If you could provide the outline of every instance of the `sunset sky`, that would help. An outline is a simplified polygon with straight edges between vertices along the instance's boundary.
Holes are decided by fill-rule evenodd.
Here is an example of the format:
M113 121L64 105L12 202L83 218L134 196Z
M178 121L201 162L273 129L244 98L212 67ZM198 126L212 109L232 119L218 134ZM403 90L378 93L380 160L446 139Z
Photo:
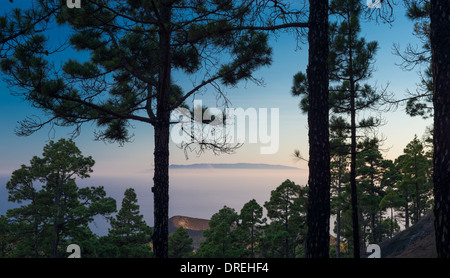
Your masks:
M307 133L307 118L298 109L298 98L291 97L292 76L299 71L305 71L307 63L307 43L302 44L300 50L295 49L296 43L292 34L280 34L278 38L272 37L273 61L271 66L258 71L255 76L264 80L265 86L258 86L252 83L242 83L236 88L225 90L233 108L278 108L280 112L280 149L276 154L261 155L258 144L247 143L233 155L225 155L215 156L207 153L199 157L193 152L186 161L183 151L173 146L171 153L171 163L175 164L198 163L202 162L215 163L256 162L287 165L306 168L306 163L295 161L292 157L293 149L299 149L304 156L308 156ZM70 130L58 128L54 130L46 128L29 137L18 137L13 133L17 122L31 115L42 115L41 111L31 108L29 104L10 94L10 89L1 81L0 86L1 139L0 174L9 174L21 164L29 161L33 155L40 155L43 146L51 139L56 140L62 137L67 137ZM403 8L395 8L396 19L392 26L373 22L363 23L362 34L368 41L375 40L380 43L375 66L377 70L369 83L384 87L389 83L388 90L400 98L404 96L407 88L414 92L418 80L417 69L410 72L404 72L395 64L400 62L400 58L392 54L392 45L398 42L403 50L408 43L421 45L412 35L413 23L404 17ZM131 174L152 168L153 142L153 130L151 126L135 122L134 141L120 148L117 144L107 144L93 140L93 128L87 124L83 129L81 136L75 140L79 148L87 155L92 155L96 162L95 173L100 174ZM386 138L384 147L391 149L385 154L389 158L396 158L406 145L415 135L422 136L426 126L431 124L431 120L425 121L420 118L412 118L405 114L403 106L394 112L384 113L383 116L387 123L379 130ZM210 90L206 93L196 98L211 107L215 106L215 94ZM175 74L174 79L181 84L190 85L190 81Z
M290 95L293 75L299 71L305 71L307 63L307 53L308 47L306 41L301 45L301 49L296 50L296 42L292 34L282 33L275 39L272 35L271 44L273 51L273 64L269 67L263 68L256 72L255 77L264 79L265 86L258 86L252 83L240 83L238 87L225 90L233 108L278 108L280 113L279 151L274 154L260 154L260 145L247 143L234 154L216 156L209 153L198 156L194 153L189 153L189 160L185 158L184 152L171 144L170 164L213 163L235 163L239 162L281 164L306 169L308 165L303 161L296 161L292 155L296 148L307 158L308 154L307 118L298 108L299 99ZM0 110L2 134L0 138L0 175L8 175L22 164L27 164L33 155L41 155L43 146L51 139L56 140L63 137L67 138L71 130L59 128L52 130L48 127L28 137L17 137L14 132L17 122L31 115L43 116L41 111L31 108L29 104L21 101L19 97L10 95L14 88L8 88L2 80L0 86ZM421 46L412 33L414 23L405 18L403 7L397 7L395 11L396 21L391 25L372 22L363 23L362 34L368 41L376 40L380 44L376 59L376 71L369 84L385 87L389 82L388 90L399 98L403 98L407 89L414 91L419 80L417 73L419 67L408 73L395 64L401 62L400 58L392 54L393 43L398 43L403 50L408 43ZM94 176L131 176L144 173L151 173L153 158L153 127L136 122L133 141L122 147L93 140L93 126L85 125L80 136L74 140L85 155L90 155L95 159ZM384 153L387 158L394 159L401 154L405 145L413 139L416 133L420 138L431 121L409 117L402 106L395 111L383 113L386 124L378 130L386 139L383 147L390 150ZM210 107L215 107L216 101L214 93L210 90L204 94L195 96ZM190 86L190 81L183 76L174 74L173 79L181 85Z

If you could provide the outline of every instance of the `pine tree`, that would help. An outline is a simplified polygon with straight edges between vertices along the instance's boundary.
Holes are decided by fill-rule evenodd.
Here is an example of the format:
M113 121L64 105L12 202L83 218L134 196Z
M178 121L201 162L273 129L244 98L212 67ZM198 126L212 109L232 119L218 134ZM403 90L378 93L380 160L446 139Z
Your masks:
M405 0L406 10L406 15L410 20L414 21L413 35L421 41L421 48L415 47L409 44L403 52L400 49L399 45L395 45L394 53L399 56L402 60L400 65L403 69L408 71L412 70L418 66L424 66L426 69L419 71L420 82L417 87L416 92L409 92L409 97L394 102L399 103L397 102L406 101L405 112L412 117L416 116L420 116L425 119L433 116L433 107L432 103L433 93L433 88L431 60L430 29L430 0L417 1Z
M199 257L206 258L239 258L244 256L245 252L237 238L236 228L238 227L239 216L234 209L225 206L212 216L209 222L210 228L202 234L207 238L200 245L197 253Z
M344 187L344 181L348 166L348 161L349 147L346 142L348 137L349 130L348 125L344 118L340 117L332 116L330 120L330 150L331 160L330 164L331 178L331 187L332 191L331 206L336 216L335 226L336 238L336 257L339 258L341 249L341 213L342 209L345 205L345 201L342 194Z
M329 237L330 207L330 156L329 133L328 90L329 81L327 60L329 51L328 42L328 0L310 0L308 40L309 45L307 75L309 91L308 130L309 152L309 158L308 162L309 172L308 182L309 190L309 203L307 215L306 257L320 257L325 258L329 257Z
M271 63L271 49L267 46L268 38L267 34L238 27L254 18L252 12L245 3L236 3L229 1L188 1L181 3L174 1L112 1L97 0L84 3L80 9L70 9L58 1L37 1L36 6L46 10L56 9L54 16L57 23L70 29L69 45L72 49L89 53L88 60L66 59L58 75L47 54L51 54L45 33L35 33L2 62L2 69L8 76L11 85L21 88L23 97L34 106L43 110L50 117L42 122L33 118L28 118L20 124L18 135L29 135L49 124L60 126L73 126L75 136L85 122L97 123L96 139L122 144L131 140L130 129L134 120L154 127L154 156L155 166L153 182L155 230L154 239L155 257L167 257L169 176L168 171L169 162L170 114L195 94L209 87L232 86L243 80L253 80L252 74L256 69ZM190 77L194 73L204 77L194 86L181 90L172 77L174 70ZM211 142L200 142L201 150L210 149L220 151L222 147L229 151L228 145Z
M151 257L152 254L150 246L152 233L152 229L146 224L140 212L136 193L132 187L125 190L121 208L115 217L110 219L111 228L108 233L108 237L113 244L119 247L119 257L129 258L138 257Z
M292 258L299 254L297 251L298 248L302 248L306 237L306 224L307 201L308 197L306 188L303 188L289 180L285 180L284 182L271 192L271 196L269 201L265 202L264 206L267 210L267 216L270 221L269 227L266 227L263 245L265 249L271 249L271 253L284 258Z
M357 129L366 128L372 128L380 124L375 118L362 119L357 125L356 116L359 111L374 107L380 99L380 95L370 86L362 83L370 77L373 70L372 65L377 46L377 42L367 42L362 38L357 38L360 31L359 19L361 12L361 5L358 1L348 0L334 1L330 4L332 10L337 12L341 21L340 24L332 24L330 28L332 36L330 46L330 79L334 82L338 82L338 85L332 87L330 97L333 111L339 113L345 113L350 115L350 174L351 196L353 227L354 257L358 258L360 255L358 207L356 177L357 133Z
M356 176L356 162L357 132L375 128L381 125L381 119L374 117L369 117L358 122L356 118L359 112L371 109L376 109L380 102L384 93L376 91L373 87L363 82L371 77L375 55L377 48L377 42L366 42L364 38L359 38L360 28L359 20L362 9L360 1L350 0L337 0L330 3L330 9L337 18L336 23L329 23L329 54L328 58L329 72L329 81L327 106L332 112L346 115L351 119L348 127L350 131L350 178L352 194L353 218L355 231L354 238L355 244L359 245L357 201ZM294 84L292 88L293 95L301 95L300 107L304 111L311 111L311 88L308 82L309 74L298 73L294 77ZM359 248L355 248L355 257L359 257Z
M192 245L193 244L193 240L189 235L187 231L181 226L173 233L173 234L169 235L169 258L188 258L193 256L193 253L194 249Z
M398 191L396 191L394 187L388 187L386 190L385 195L382 200L381 200L379 205L381 210L388 209L390 210L389 229L389 238L392 238L394 234L398 229L398 224L396 219L395 218L394 213L394 209L401 207L403 204L403 200L401 199Z
M237 229L242 241L243 246L247 249L249 247L249 257L254 259L255 255L255 249L256 245L260 242L263 232L262 228L266 221L263 217L263 208L257 203L255 199L252 199L244 205L240 212L240 224Z
M30 245L29 250L33 250L32 254L22 254L28 256L40 256L40 252L47 256L56 257L60 255L59 247L66 238L70 237L81 229L86 229L88 223L92 221L95 215L102 215L106 216L115 211L115 200L107 197L103 187L88 187L78 188L75 182L75 178L88 178L94 164L92 157L84 157L73 141L61 139L57 142L51 142L44 147L43 157L34 157L30 162L30 166L23 165L20 169L14 171L10 180L7 184L9 196L9 201L20 203L25 202L29 204L6 211L10 221L16 225L20 238Z
M10 225L6 216L2 215L0 215L0 258L4 258L8 256L11 247L10 246L13 242L11 234Z
M382 181L384 170L383 158L379 148L379 140L375 138L371 139L366 139L359 144L359 150L357 157L357 169L356 169L359 194L359 206L363 226L362 230L365 235L367 229L364 227L369 225L370 231L370 235L362 236L363 242L364 244L367 239L369 243L378 243L381 239L381 224L380 203L385 194Z
M402 167L403 179L409 186L413 203L412 213L413 217L412 220L413 224L418 222L420 220L421 214L429 208L428 200L430 199L432 193L431 176L431 163L426 157L423 144L418 139L416 135L413 140L405 147L404 151L405 157L402 162Z
M449 53L450 27L450 2L445 0L430 0L430 38L432 58L433 79L434 138L433 178L434 186L434 196L435 202L434 209L436 241L436 246L438 257L445 258L450 258L450 155L450 143L448 139L448 130L450 130L450 120L448 116L448 112L450 108L450 97L448 93L450 90L450 57Z
M16 8L10 13L5 13L0 16L0 58L8 57L13 52L15 48L21 45L37 32L41 32L48 29L48 20L58 11L49 7L47 1L41 1L43 7L35 6L31 9ZM9 8L10 3L4 3L5 11ZM10 0L11 4L14 1Z

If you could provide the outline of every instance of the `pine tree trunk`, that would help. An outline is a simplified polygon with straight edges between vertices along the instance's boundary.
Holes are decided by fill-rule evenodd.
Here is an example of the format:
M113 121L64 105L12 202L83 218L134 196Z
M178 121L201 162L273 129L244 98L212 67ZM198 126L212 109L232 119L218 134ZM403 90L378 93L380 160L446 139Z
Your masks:
M383 238L382 229L383 225L382 224L383 217L383 213L381 210L379 213L379 221L378 226L379 224L378 233L378 242L382 242Z
M56 181L54 185L54 202L55 210L53 213L53 234L54 232L52 244L51 258L56 258L57 256L58 247L60 239L60 214L61 192L62 184L61 179L57 175Z
M406 188L405 191L405 223L405 227L406 229L409 228L410 221L409 210L409 197L408 188Z
M393 209L391 206L391 218L390 225L391 223L390 228L390 238L392 238L393 234Z
M370 226L371 232L372 232L371 236L371 240L373 240L369 243L376 243L376 211L371 211L370 216L371 221ZM375 196L375 192L374 187L375 187L374 182L374 177L373 173L374 171L373 162L371 159L370 163L370 167L371 171L370 176L370 187L369 194Z
M417 181L417 176L416 174L415 191L415 195L416 193L415 200L414 219L414 223L417 223L419 221L420 217L420 200L419 185Z
M340 217L341 211L339 203L338 204L336 219L336 232L336 257L339 258L340 258L340 249L341 225L341 221ZM340 157L339 160L339 165L338 184L338 196L339 198L341 194L342 176L342 157Z
M354 258L360 258L360 245L359 228L358 207L357 196L356 173L356 111L355 98L356 100L355 82L353 78L354 73L352 71L353 60L352 53L352 43L350 34L353 32L350 28L348 32L349 36L349 41L348 45L350 46L349 50L350 84L350 102L351 124L351 151L350 174L351 200L352 214L352 228L353 232L354 254ZM348 18L350 18L350 14L348 14ZM351 26L349 23L349 28Z
M33 222L33 234L34 238L33 253L35 258L37 258L39 255L39 251L38 253L39 247L39 217L37 213L34 213ZM33 188L32 195L32 204L35 209L36 207L36 193L34 189Z
M376 243L376 224L375 226L376 220L376 214L375 212L371 212L370 215L370 220L371 238L371 242L369 243Z
M416 223L419 221L420 217L420 201L418 177L418 170L417 161L418 159L416 155L414 157L414 166L415 184L415 197L414 204L415 202L414 215L414 223Z
M287 235L289 234L289 226L288 219L289 221L288 212L288 208L286 205L285 210L285 229L286 235ZM285 241L285 255L284 253L285 258L289 258L289 236L287 236L286 236Z
M156 122L154 126L155 131L154 136L155 140L154 159L154 186L152 190L154 195L154 233L153 237L154 255L157 258L168 258L168 235L169 181L169 148L170 126L170 86L171 82L170 39L171 34L167 27L171 17L170 6L162 2L160 12L159 40L160 48L160 65L157 103Z
M450 39L450 0L431 0L430 18L431 20L431 32L430 37L432 56L434 96L433 100L434 108L434 154L433 163L434 169L433 173L435 206L434 205L436 244L437 256L443 258L450 258L450 132Z
M254 248L255 242L254 235L256 228L255 212L253 209L251 212L251 258L254 258Z
M152 189L154 196L154 232L153 236L154 256L157 258L167 258L168 254L168 222L169 190L169 177L168 173L169 161L169 128L161 124L155 126L155 140L154 163L155 166L154 171L154 186Z
M307 222L308 230L306 240L306 257L314 258L317 257L329 257L329 232L330 210L330 159L329 136L328 77L328 55L329 51L328 40L328 0L315 0L310 2L309 35L308 33L309 49L309 62L307 70L310 107L308 112L309 140L309 196L307 218Z

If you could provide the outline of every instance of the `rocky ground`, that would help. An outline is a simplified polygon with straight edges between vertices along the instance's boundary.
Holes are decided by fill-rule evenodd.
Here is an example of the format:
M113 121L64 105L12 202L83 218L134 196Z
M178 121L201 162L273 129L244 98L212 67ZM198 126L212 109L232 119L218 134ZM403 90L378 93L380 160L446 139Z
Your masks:
M399 233L394 237L379 244L381 248L381 256L384 258L436 258L434 231L433 214L429 213L423 217L419 222Z

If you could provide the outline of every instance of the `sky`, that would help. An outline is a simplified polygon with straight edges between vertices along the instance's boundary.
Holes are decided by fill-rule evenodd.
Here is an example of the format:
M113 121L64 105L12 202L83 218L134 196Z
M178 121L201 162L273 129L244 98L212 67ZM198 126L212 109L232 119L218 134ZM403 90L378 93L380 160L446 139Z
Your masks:
M307 65L308 47L306 41L300 44L301 49L296 49L297 44L292 34L282 33L276 38L272 37L270 43L273 49L273 62L271 66L260 69L255 73L255 77L263 79L265 86L259 86L251 82L241 83L236 87L225 90L233 108L244 108L265 109L277 108L279 112L279 150L273 154L261 154L260 149L261 145L247 142L233 154L214 155L209 152L198 156L194 153L188 153L188 160L183 152L171 141L170 164L213 163L263 163L293 166L303 170L307 169L307 162L294 159L293 153L296 148L307 158L308 154L308 137L307 118L298 108L299 99L291 96L292 76L299 71L305 71ZM84 155L93 157L96 162L92 178L115 179L120 178L124 179L143 176L151 183L153 163L153 128L149 125L134 123L134 136L132 142L122 146L95 141L93 134L93 126L89 125L84 126L79 137L75 138L75 142ZM13 133L18 121L28 116L43 114L18 97L11 95L12 88L8 88L4 81L0 81L0 175L7 176L22 164L27 164L34 155L41 156L43 147L49 141L68 137L71 129L59 128L54 129L46 128L28 137L18 137ZM407 90L414 91L419 80L417 72L420 68L407 72L402 70L397 64L401 62L400 58L392 54L393 43L398 43L403 50L408 43L421 45L412 34L414 23L405 18L404 7L396 7L394 13L396 18L392 25L372 22L363 23L361 35L368 41L377 40L379 44L375 65L376 71L369 83L380 87L389 84L388 91L393 93L397 98L404 98ZM416 135L420 137L424 134L426 127L432 124L431 120L409 117L404 110L404 105L393 111L383 112L382 116L387 123L378 130L386 138L383 148L388 149L384 154L385 158L394 159L400 155L405 147ZM210 107L214 107L216 99L212 91L195 97ZM182 84L190 84L181 75L173 77ZM304 171L301 179L305 178Z

